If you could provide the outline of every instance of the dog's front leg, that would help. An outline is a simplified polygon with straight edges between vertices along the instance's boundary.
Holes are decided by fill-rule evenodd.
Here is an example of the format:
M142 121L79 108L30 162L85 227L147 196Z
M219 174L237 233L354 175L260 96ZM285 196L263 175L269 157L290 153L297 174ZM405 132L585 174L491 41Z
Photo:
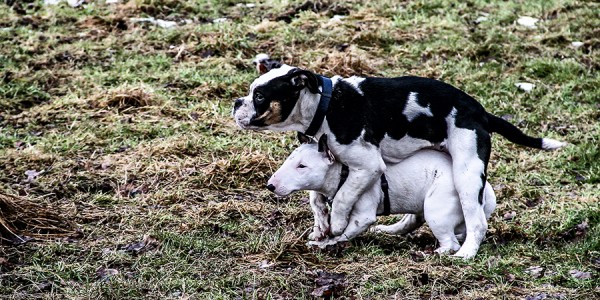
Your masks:
M309 234L309 239L315 241L322 240L327 237L330 231L329 220L329 214L327 206L325 197L320 193L313 191L309 193L310 204L314 217L314 224L312 233Z
M353 153L347 160L341 152L340 157L349 167L349 174L347 179L333 199L331 217L330 223L332 235L337 236L343 233L348 223L348 219L351 211L354 205L365 191L372 186L385 170L385 164L377 148L372 145L368 145L371 147L364 147L361 149L349 149L348 153ZM375 199L371 201L379 201Z
M326 248L327 246L334 245L340 242L344 242L349 241L367 230L369 226L373 224L376 220L376 216L379 200L379 194L375 190L379 190L379 186L375 187L371 187L371 189L365 192L359 200L354 206L351 213L348 224L341 235L319 241L311 241L307 244L314 246L317 246L321 248Z

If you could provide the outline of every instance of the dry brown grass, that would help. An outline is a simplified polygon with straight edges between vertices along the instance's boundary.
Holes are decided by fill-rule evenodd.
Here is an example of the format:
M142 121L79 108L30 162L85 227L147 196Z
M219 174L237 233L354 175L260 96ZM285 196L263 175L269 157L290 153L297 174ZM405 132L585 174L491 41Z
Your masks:
M162 101L147 87L138 87L124 86L101 93L94 96L90 100L91 105L95 108L115 108L120 111L124 111L132 108L136 108L159 105Z
M36 203L27 198L8 194L2 192L0 195L0 242L8 241L16 244L26 242L28 238L43 239L51 239L73 235L76 231L77 226L69 217L56 211L56 207Z

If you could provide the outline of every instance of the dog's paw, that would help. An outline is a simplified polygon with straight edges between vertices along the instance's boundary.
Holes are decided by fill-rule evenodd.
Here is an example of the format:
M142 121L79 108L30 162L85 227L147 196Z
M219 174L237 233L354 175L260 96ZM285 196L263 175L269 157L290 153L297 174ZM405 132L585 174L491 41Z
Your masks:
M463 249L464 247L457 252L453 255L452 256L452 257L459 258L466 260L473 258L476 254L478 252L474 251L471 251Z
M348 224L348 222L344 219L337 218L334 220L332 216L331 225L331 234L334 236L339 236L343 233L346 228Z
M336 245L338 242L338 240L334 238L330 239L326 239L318 241L314 240L307 243L308 246L317 247L321 249L324 249L330 246Z
M317 227L315 227L312 232L308 235L309 240L316 241L320 241L324 239L328 236L327 231L324 231Z
M441 255L444 254L448 254L452 253L456 251L456 249L453 249L449 247L440 247L433 251L436 253Z
M392 233L389 229L390 226L384 225L375 225L377 226L372 226L369 230L370 232L377 233Z

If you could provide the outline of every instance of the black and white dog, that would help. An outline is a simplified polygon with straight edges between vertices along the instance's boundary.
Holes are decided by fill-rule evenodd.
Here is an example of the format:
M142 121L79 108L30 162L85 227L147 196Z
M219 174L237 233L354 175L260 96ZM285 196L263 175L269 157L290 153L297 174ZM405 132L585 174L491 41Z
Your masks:
M530 137L508 122L485 111L481 104L464 92L448 84L432 79L408 76L395 78L356 77L344 78L337 76L329 78L292 66L271 61L262 65L257 69L267 71L251 84L249 95L235 100L233 113L236 123L243 129L305 132L309 136L330 135L329 146L336 158L350 167L349 176L333 200L330 225L332 234L337 237L346 229L350 213L359 196L379 178L385 169L385 163L396 163L421 149L430 148L446 151L451 155L455 187L459 195L466 224L466 239L462 247L455 255L465 258L474 257L487 230L487 223L482 205L482 198L491 148L491 133L497 132L512 142L525 146L547 150L554 150L566 144L555 139ZM257 63L265 61L264 56Z

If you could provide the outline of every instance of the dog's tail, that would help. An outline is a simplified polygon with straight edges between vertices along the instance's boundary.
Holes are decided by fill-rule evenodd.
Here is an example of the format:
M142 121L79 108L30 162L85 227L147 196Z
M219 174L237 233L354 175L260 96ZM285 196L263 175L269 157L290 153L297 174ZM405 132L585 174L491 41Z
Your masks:
M522 131L512 124L505 120L497 116L488 113L488 122L490 131L498 133L514 143L525 146L535 148L546 150L556 150L566 145L568 143L548 138L537 138L526 135Z

